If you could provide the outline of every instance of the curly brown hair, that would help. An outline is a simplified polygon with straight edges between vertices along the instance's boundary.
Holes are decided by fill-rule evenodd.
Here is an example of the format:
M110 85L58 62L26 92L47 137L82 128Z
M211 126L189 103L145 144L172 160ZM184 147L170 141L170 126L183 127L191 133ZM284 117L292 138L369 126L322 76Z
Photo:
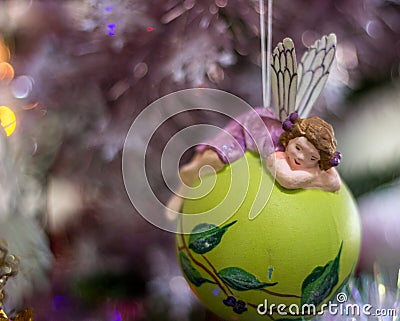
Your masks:
M318 117L311 117L302 119L299 116L294 122L292 127L280 135L279 142L286 148L290 140L291 140L297 137L306 137L315 147L319 151L320 157L319 166L321 170L327 170L332 167L330 162L336 150L337 142L334 136L334 132L332 126Z

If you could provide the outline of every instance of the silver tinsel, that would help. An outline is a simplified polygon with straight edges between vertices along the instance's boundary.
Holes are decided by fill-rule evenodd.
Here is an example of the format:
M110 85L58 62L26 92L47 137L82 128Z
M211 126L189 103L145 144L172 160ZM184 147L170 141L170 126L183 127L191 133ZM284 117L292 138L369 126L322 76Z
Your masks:
M337 306L331 310L336 313L331 313L327 309L322 316L315 317L314 321L370 321L374 320L385 321L395 321L400 319L400 269L386 268L375 263L373 274L364 274L360 276L351 278L348 285L344 288L340 294L340 301L332 301Z
M70 13L78 28L100 39L104 37L110 37L114 48L118 51L123 48L127 40L135 31L142 30L149 28L154 25L154 22L146 13L148 6L147 2L135 0L112 1L104 0L91 0L79 1L80 0L67 3Z

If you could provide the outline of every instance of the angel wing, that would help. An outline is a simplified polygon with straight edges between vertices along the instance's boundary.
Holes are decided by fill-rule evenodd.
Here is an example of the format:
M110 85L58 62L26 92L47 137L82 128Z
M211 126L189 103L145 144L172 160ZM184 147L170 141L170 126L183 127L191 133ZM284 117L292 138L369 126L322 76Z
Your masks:
M296 108L295 109L299 114L303 118L307 117L311 110L316 100L319 96L326 83L335 54L336 50L336 34L329 34L328 36L324 36L319 40L316 41L303 55L298 67L298 80Z
M272 93L274 102L275 114L279 120L284 121L291 112L295 111L297 86L297 64L295 50L293 42L290 38L285 38L282 42L278 43L272 54L271 71L271 81Z

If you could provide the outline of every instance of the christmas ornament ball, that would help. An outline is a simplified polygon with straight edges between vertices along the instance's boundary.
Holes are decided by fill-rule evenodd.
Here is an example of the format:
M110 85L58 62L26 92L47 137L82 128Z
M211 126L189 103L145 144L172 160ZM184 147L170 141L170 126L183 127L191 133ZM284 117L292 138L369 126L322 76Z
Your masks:
M216 174L203 177L201 186L214 186L205 196L195 199L185 198L182 212L188 214L210 213L199 215L183 215L178 224L178 230L186 232L177 235L177 248L178 258L183 274L194 293L207 308L225 320L260 320L299 319L321 311L323 304L335 298L336 294L346 283L356 265L360 248L360 225L357 207L351 194L344 184L338 192L333 193L320 190L287 190L279 186L265 168L258 155L246 152L245 156ZM253 215L254 209L261 209L258 215ZM222 223L223 217L229 218Z

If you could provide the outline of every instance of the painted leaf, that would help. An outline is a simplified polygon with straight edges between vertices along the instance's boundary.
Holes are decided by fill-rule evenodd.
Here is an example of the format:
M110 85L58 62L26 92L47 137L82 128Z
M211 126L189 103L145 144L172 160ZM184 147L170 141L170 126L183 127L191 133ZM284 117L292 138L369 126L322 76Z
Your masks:
M264 288L268 286L272 286L277 284L277 282L273 283L267 283L259 281L255 276L248 272L240 268L234 267L228 267L218 272L218 276L223 280L223 282L233 289L240 291L255 290Z
M180 262L183 272L186 277L191 283L197 287L200 287L202 284L207 282L215 284L215 282L213 282L202 277L201 275L191 263L187 255L182 252L179 254L179 258Z
M195 252L199 254L203 254L208 252L215 248L220 242L227 229L236 223L238 221L234 221L222 227L217 226L212 224L203 223L198 225L193 229L189 239L189 248Z
M339 279L339 265L343 242L342 242L338 253L335 259L329 262L324 266L319 266L315 268L307 278L303 281L302 288L302 293L301 304L310 304L319 305L323 300L327 298L337 284Z
M340 292L344 292L344 293L348 294L349 289L347 289L347 285L351 276L352 276L353 272L351 272L350 272L343 281L337 288L337 290L333 293L331 295L329 299L329 301L335 301L338 293ZM353 269L351 270L353 271Z

